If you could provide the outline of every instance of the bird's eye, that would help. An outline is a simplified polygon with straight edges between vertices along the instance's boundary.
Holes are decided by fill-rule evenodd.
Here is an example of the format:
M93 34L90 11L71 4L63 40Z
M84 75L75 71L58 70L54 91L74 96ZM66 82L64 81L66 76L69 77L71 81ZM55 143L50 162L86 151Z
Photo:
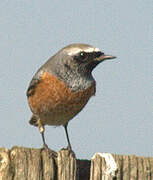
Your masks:
M78 61L79 62L83 63L84 61L85 63L88 58L88 53L84 52L82 52L78 53L75 57L74 55L74 59Z
M85 52L81 52L80 54L80 58L83 60L85 60L87 57L87 53Z

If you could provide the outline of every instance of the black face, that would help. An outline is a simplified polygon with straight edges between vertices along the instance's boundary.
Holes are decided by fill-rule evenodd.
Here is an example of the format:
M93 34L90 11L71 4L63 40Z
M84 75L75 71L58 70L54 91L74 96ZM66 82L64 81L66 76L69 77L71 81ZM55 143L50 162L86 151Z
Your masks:
M84 72L88 73L87 74L92 72L92 70L102 61L97 61L94 59L101 57L99 56L103 56L104 54L103 52L99 51L95 52L81 52L74 56L74 60L80 65L80 71Z
M78 54L74 56L74 60L75 60L79 63L83 63L87 62L89 57L89 53L85 52L82 52L78 53Z
M79 63L89 63L93 61L95 60L93 59L100 57L102 55L103 55L105 54L100 51L96 52L90 52L90 53L82 51L83 52L81 52L74 56L74 59Z

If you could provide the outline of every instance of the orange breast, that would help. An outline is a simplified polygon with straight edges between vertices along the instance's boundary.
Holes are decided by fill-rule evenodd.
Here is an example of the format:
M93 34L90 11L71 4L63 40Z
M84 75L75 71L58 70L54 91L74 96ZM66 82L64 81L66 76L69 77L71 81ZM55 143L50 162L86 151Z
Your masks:
M34 90L34 94L31 96L29 96L28 101L30 106L33 113L38 115L44 124L56 125L60 125L64 124L75 116L85 105L88 101L91 96L95 94L95 83L92 84L92 86L85 90L83 90L76 92L72 92L70 88L67 87L64 83L54 76L46 72L45 72L42 77L42 78L35 88Z

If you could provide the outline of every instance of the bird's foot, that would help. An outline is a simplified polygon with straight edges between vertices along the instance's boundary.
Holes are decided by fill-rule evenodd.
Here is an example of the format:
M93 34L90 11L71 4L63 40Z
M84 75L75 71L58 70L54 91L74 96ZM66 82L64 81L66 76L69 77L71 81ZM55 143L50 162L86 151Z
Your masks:
M75 154L71 147L68 145L67 148L63 148L60 150L64 150L68 151L68 156L70 156L70 155L75 158Z
M50 158L57 158L57 152L54 151L49 148L47 144L43 144L43 146L42 150L45 150L48 154Z

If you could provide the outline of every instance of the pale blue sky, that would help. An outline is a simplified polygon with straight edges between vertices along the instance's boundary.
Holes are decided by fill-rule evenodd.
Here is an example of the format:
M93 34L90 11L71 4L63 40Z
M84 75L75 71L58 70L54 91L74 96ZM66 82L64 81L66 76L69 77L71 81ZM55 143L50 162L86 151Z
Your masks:
M153 156L153 115L152 111L153 105L153 85L152 87L153 78L152 74L153 70L152 35L152 12L153 4L151 0L124 1L122 0L79 0L75 1L65 0L48 0L44 1L40 0L4 0L0 2L0 98L0 113L1 117L0 136L0 146L11 148L14 145L39 148L43 145L37 128L32 127L28 123L31 113L27 103L26 94L26 90L33 75L40 66L51 56L61 48L68 44L77 42L90 44L99 48L107 54L111 54L119 58L99 65L95 70L93 74L97 82L97 92L95 97L91 98L84 110L71 121L68 128L72 146L78 158L86 158L90 159L95 152L110 152L120 154L133 154L149 156ZM46 127L46 139L49 147L57 151L67 145L63 127Z

